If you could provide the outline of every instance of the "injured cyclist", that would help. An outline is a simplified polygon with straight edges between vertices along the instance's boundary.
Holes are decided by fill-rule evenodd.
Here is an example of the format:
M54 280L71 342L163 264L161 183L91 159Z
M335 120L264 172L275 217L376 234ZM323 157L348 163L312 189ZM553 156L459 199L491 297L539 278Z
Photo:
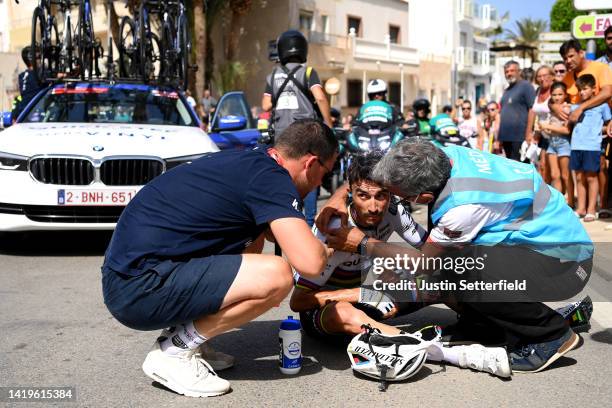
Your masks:
M422 307L423 303L416 292L410 295L413 301L399 303L379 292L360 288L362 272L367 272L372 266L372 259L363 253L336 251L328 260L325 270L317 279L307 278L295 274L296 285L290 303L292 310L300 313L300 319L307 334L324 339L339 340L347 339L347 335L360 334L363 325L369 325L385 334L394 335L405 334L399 328L385 324L380 321L415 311ZM386 242L395 231L403 240L415 247L420 247L425 242L426 230L416 223L408 211L385 188L370 180L371 171L382 157L381 153L373 152L363 156L356 156L348 171L352 202L349 207L349 223L353 226L359 228L367 235ZM498 347L484 347L479 345L443 347L441 342L432 342L427 349L428 359L435 361L443 360L461 367L468 367L508 378L511 373L505 349ZM330 228L340 227L339 218L330 222ZM325 241L325 237L314 227L313 231L321 241Z

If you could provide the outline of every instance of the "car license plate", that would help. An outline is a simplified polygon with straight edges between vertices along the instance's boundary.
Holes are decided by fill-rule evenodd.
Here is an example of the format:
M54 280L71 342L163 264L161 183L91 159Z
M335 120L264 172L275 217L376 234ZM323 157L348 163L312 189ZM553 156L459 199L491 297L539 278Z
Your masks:
M85 206L124 206L128 204L138 191L138 189L120 190L96 189L60 189L57 193L57 199L58 205L64 205L68 206L72 205Z

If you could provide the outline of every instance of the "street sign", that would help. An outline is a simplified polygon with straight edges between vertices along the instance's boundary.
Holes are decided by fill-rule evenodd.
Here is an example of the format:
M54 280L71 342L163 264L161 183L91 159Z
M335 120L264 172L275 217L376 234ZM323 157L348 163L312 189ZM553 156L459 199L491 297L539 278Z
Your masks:
M612 8L610 0L574 0L574 8L578 10L595 10L608 9Z
M601 15L587 15L577 16L572 22L572 34L574 38L579 39L603 38L603 35L606 28L612 25L612 14L605 14Z

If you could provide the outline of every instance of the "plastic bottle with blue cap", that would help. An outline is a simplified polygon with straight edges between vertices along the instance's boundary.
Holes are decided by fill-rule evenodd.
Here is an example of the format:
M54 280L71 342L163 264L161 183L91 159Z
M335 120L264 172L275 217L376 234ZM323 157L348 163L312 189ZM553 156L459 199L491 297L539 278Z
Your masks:
M296 374L300 371L302 364L301 341L301 325L299 320L293 319L293 316L287 316L289 317L281 322L279 333L279 367L281 372L285 374Z

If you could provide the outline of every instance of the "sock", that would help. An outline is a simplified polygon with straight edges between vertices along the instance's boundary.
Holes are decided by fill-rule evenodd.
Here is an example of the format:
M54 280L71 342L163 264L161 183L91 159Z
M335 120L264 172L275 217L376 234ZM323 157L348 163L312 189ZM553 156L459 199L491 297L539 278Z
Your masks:
M444 361L449 363L455 365L459 366L459 352L458 348L463 346L450 347L446 347L442 345L442 343L437 342L433 342L427 347L428 354L427 359L431 361Z
M192 350L197 348L207 340L205 337L198 333L192 321L178 325L172 332L171 335L159 342L161 349L164 353L175 355L188 350Z

